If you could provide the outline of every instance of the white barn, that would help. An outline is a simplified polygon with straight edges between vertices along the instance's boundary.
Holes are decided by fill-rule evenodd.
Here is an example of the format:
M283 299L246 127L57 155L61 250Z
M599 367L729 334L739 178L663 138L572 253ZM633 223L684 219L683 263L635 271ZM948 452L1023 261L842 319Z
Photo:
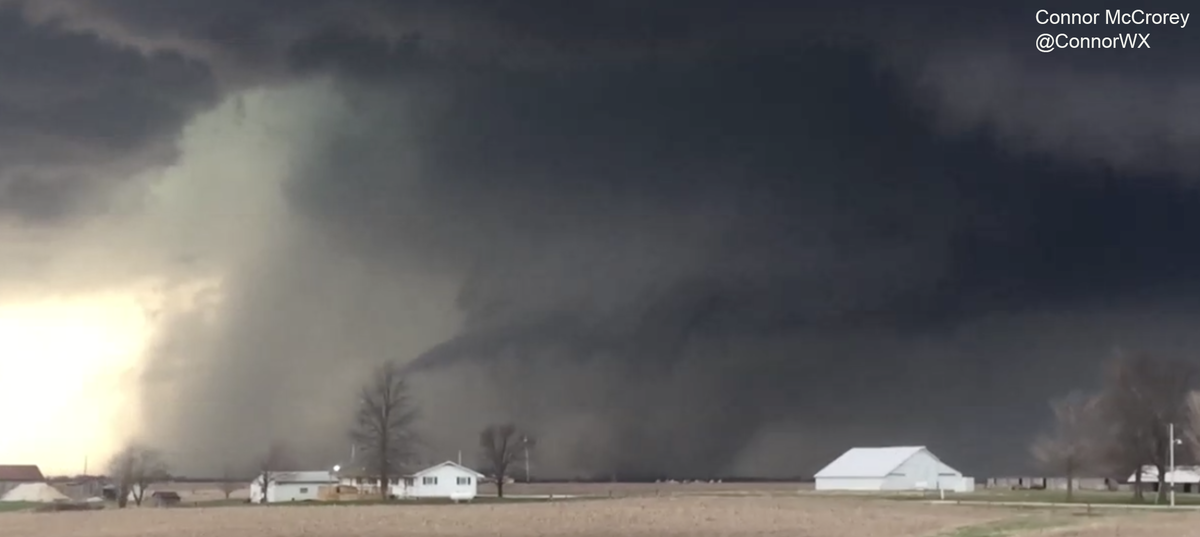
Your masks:
M251 483L250 498L252 503L271 503L305 501L316 501L320 499L320 489L337 485L337 480L333 474L327 471L299 471L297 472L280 472L271 474L267 487L265 502L263 497L262 488L263 475L261 474Z
M974 490L974 480L945 464L924 446L853 448L836 459L815 475L817 491L882 491L937 490L969 492Z

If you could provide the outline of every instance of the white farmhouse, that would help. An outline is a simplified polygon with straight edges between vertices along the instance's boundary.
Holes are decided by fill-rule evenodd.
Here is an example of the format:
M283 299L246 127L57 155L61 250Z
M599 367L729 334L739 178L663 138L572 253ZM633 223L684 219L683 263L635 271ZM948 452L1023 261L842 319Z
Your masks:
M477 494L478 480L484 477L482 474L452 461L447 461L422 470L404 478L403 493L402 497L415 499L428 498L448 498L456 501L473 500Z
M974 480L945 464L923 446L895 447L853 448L842 455L816 474L816 491L879 491L940 490L960 492L974 491Z
M251 483L250 498L252 503L270 503L304 501L316 501L321 498L320 493L322 489L332 487L337 484L337 480L333 474L327 471L299 471L297 472L280 472L271 474L267 487L265 502L263 497L262 488L263 475L261 474Z
M443 498L459 501L470 501L477 495L478 480L485 476L455 462L447 461L403 477L390 479L389 494L395 499L420 499ZM364 495L379 494L380 480L358 476L344 476L341 480L342 485L355 487Z

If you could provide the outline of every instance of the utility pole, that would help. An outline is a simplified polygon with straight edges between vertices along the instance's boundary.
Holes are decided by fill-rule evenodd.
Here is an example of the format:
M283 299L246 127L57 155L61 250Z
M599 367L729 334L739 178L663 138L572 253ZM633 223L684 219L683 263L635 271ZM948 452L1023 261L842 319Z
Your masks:
M529 442L528 436L523 436L522 440L524 451L524 458L526 478L526 482L527 484L531 482L530 475Z
M1175 428L1173 422L1169 426L1169 433L1170 453L1169 457L1170 473L1169 477L1170 497L1170 507L1176 507L1175 486L1175 446L1183 441L1175 439Z

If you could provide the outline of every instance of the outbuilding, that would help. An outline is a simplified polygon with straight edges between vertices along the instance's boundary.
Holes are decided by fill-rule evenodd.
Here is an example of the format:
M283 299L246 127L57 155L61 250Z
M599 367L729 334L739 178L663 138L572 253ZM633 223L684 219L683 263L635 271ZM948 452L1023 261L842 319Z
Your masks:
M1169 468L1165 473L1164 482L1168 486L1174 481L1176 492L1191 493L1200 492L1200 466L1184 465L1175 466L1173 473ZM1141 482L1144 490L1158 492L1158 468L1152 465L1145 465L1142 469ZM1126 483L1133 485L1137 483L1137 476L1134 472L1127 478Z
M0 496L1 496L20 485L30 483L43 483L46 481L44 476L37 465L0 465Z
M181 496L175 491L154 491L151 496L154 507L173 507L179 505L182 500Z
M974 490L974 480L944 463L924 446L900 446L896 447L857 447L849 450L815 474L816 491L882 491L937 490L968 492Z
M271 503L305 501L320 501L322 491L336 486L338 481L330 471L298 471L296 472L280 472L270 474L265 497L263 497L262 486L264 475L260 474L251 484L250 497L252 503Z

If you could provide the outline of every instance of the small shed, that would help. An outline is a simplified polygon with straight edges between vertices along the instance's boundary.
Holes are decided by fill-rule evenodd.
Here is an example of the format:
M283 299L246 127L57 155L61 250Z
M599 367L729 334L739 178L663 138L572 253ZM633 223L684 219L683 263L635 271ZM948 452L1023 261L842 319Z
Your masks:
M154 507L172 507L181 503L181 497L176 491L153 491L151 498L151 502Z
M924 446L899 446L895 447L857 447L846 452L816 474L816 491L879 491L940 490L966 492L974 490L974 480L945 464Z
M262 493L263 474L259 475L251 484L250 497L252 503L271 503L305 501L317 501L322 499L322 489L334 487L338 484L338 480L330 471L297 471L295 472L282 472L270 474L265 499Z

